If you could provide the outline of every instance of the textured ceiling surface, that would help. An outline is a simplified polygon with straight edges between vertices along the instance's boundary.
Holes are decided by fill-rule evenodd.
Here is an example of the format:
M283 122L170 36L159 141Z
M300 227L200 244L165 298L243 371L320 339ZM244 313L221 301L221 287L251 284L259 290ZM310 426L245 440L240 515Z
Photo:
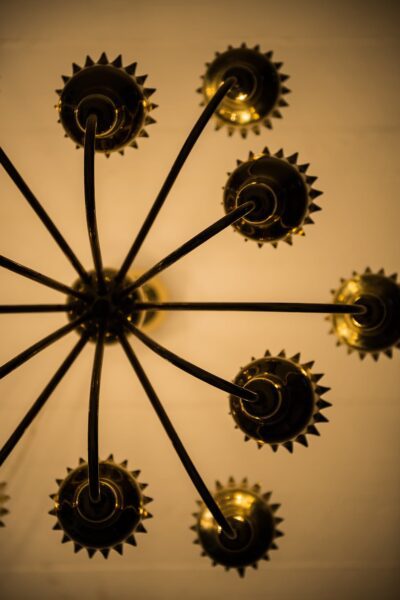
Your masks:
M82 65L87 53L96 59L104 49L112 59L121 52L126 63L138 61L138 74L149 73L148 84L156 88L157 120L138 149L96 161L98 220L105 264L118 267L199 110L198 79L215 51L243 42L273 51L290 77L290 105L271 130L244 140L208 126L188 161L141 252L136 268L144 269L222 215L221 189L236 160L268 147L298 153L324 192L314 224L291 246L259 248L227 230L164 273L162 279L171 300L327 301L340 279L368 266L391 273L399 268L399 137L398 12L395 2L208 1L41 1L2 1L0 14L1 84L0 105L2 145L86 265L92 264L84 223L83 154L64 138L53 107L61 74L70 74L72 61ZM56 491L56 481L86 453L87 405L93 348L89 346L1 470L0 481L8 481L10 513L0 534L0 594L2 598L175 599L181 595L194 600L220 597L282 600L395 598L399 558L399 477L398 472L399 358L362 361L337 347L325 321L318 315L171 313L153 336L163 344L192 361L230 380L251 357L283 349L313 361L330 389L330 423L321 425L321 437L311 439L309 448L297 447L294 455L246 444L229 416L226 395L181 372L136 343L138 354L203 477L210 485L231 475L261 484L281 506L285 536L271 558L243 580L200 557L190 527L197 497L120 348L107 347L101 395L100 451L139 469L154 501L147 535L139 536L137 548L127 547L124 556L89 558L60 543L61 533L52 531L49 494ZM0 213L1 254L71 284L75 274L7 176L2 171ZM5 441L74 343L74 332L1 381L0 443ZM1 364L63 323L64 315L40 316L1 316ZM6 271L1 272L1 303L59 301L59 294Z

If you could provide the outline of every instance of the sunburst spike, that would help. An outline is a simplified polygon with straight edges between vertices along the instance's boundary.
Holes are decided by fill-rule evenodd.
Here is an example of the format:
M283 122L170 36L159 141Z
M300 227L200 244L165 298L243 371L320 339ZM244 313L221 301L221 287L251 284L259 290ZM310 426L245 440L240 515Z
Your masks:
M79 459L79 464L81 465L86 463L86 462L81 456Z
M274 542L273 542L270 547L273 550L277 550L279 549L278 545Z
M290 360L291 360L296 363L300 363L300 359L301 355L300 353L297 353L291 357Z
M332 405L331 403L326 401L322 399L319 399L316 404L317 404L317 407L322 410L323 409L331 407Z
M69 473L73 471L73 469L69 467L66 468L67 473Z
M49 511L48 510L48 514L53 515L51 516L56 516L57 513L55 509L54 508L52 509Z
M56 482L59 486L63 483L63 479L56 478L55 482L56 480Z
M312 424L308 426L307 431L308 434L313 435L320 436L320 434L315 425L312 425Z
M139 523L136 529L136 532L145 533L147 533L147 531L145 527L144 527L142 523Z
M148 76L147 73L146 75L138 76L137 75L136 80L139 85L143 85L145 82Z
M156 89L154 88L144 88L143 92L147 98L154 94L156 91Z
M243 48L247 48L247 46L245 42L242 42L240 47Z
M264 150L263 148L262 154L269 156L271 155L270 151L268 147L264 147Z
M223 489L223 485L222 484L219 480L216 480L215 484L217 492L218 491L220 490Z
M53 527L51 528L54 530L60 530L62 529L61 526L58 521L57 521Z
M133 534L131 534L125 541L125 543L135 546L137 545L135 538Z
M283 241L289 245L291 246L293 243L292 237L291 234L287 235L282 241Z
M113 548L114 551L121 555L123 555L123 544L122 543L115 545Z
M96 549L94 548L86 548L89 558L92 558L96 552Z
M141 490L143 490L147 488L148 486L148 484L146 483L139 483L139 486Z
M107 457L106 461L114 462L114 456L115 455L111 454Z
M318 197L323 194L323 192L319 190L312 188L309 193L311 199L314 199Z
M273 56L273 51L269 51L263 54L269 59L267 60L271 60Z
M81 70L83 68L81 67L77 64L76 63L72 63L73 73L74 74L75 74Z
M63 90L61 89L56 89L55 91L60 97L61 95ZM58 108L58 105L55 105L55 108Z
M282 107L286 107L290 105L288 103L284 98L280 98L279 102L278 103L279 106Z
M304 221L305 224L314 224L314 222L312 218L310 217L306 217Z
M329 422L329 420L322 414L318 412L314 415L314 420L316 423L320 423Z
M119 150L118 153L123 156L124 154L124 150Z
M245 575L245 567L237 567L237 571L240 577L243 578Z
M279 158L285 158L284 156L284 152L282 148L278 150L275 154L276 157Z
M364 274L371 274L372 272L371 268L367 266L365 269Z
M119 68L123 67L122 66L122 56L120 53L114 60L111 64L116 67Z
M148 511L146 511L143 518L148 519L149 519L153 518L153 514Z
M249 161L253 160L255 155L253 151L249 151L248 160Z
M125 70L129 75L134 76L137 67L137 63L135 62L133 62L125 67Z
M311 203L309 206L309 212L311 213L316 212L322 210L320 206L316 205L315 203Z
M147 504L153 501L153 498L149 497L144 495L143 498L143 503L146 504Z
M283 62L274 62L274 65L277 70L280 70L283 65Z
M306 173L310 165L309 163L305 163L301 165L298 165L298 168L301 173Z
M315 389L316 393L320 395L321 396L331 390L331 388L329 387L317 385Z
M261 490L261 486L257 483L256 483L251 487L252 491L258 494ZM247 482L247 479L246 480Z
M282 118L282 113L277 109L273 109L271 113L272 116L276 118ZM279 102L279 106L284 106L284 104L282 104L283 100L282 98Z
M281 93L283 94L287 94L291 93L291 89L287 88L286 86L282 86L281 89ZM282 77L281 80L282 82Z
M216 131L220 130L223 126L223 122L219 120L216 119L215 121L215 125L214 128ZM203 105L204 107L204 102Z
M55 493L51 494L49 496L53 501L57 496L57 494Z
M303 363L303 368L310 370L314 366L314 362L316 361L310 361L306 363Z
M262 242L258 242L257 244L258 248L262 248L264 244Z
M107 159L110 158L110 154L111 155L108 151L107 153L106 151L105 156Z
M391 348L384 350L384 354L389 358L392 358L393 356L393 352Z
M288 162L290 162L292 164L297 164L298 157L298 153L297 152L287 157Z
M377 362L379 358L379 353L377 352L373 352L372 354L372 358Z
M272 129L272 124L271 120L267 118L263 122L264 126L269 129Z
M128 464L128 460L124 459L126 460L123 460L120 464L121 467L125 469L127 468Z
M200 544L200 542L198 538L195 538L192 542L193 544L198 545Z
M152 117L148 115L147 117L146 115L145 121L145 125L151 125L156 123L156 120Z
M279 72L279 77L281 82L287 81L290 77L291 76L286 74L280 73Z
M314 382L318 382L319 380L323 378L324 374L320 373L313 373L312 376L312 378Z
M87 54L84 66L86 67L93 66L95 64L92 58L88 55Z
M64 533L64 534L61 541L62 544L66 543L71 541L70 537Z
M286 358L286 354L284 349L282 349L278 354L277 356L280 357Z
M303 434L299 434L295 440L295 441L302 445L306 447L308 447L308 441L305 435Z
M128 145L131 147L135 149L138 149L138 145L136 141L134 140Z
M397 273L394 273L390 275L389 278L390 279L395 282L397 282Z
M256 440L257 445L258 449L261 449L263 447L264 443L258 440Z
M278 511L281 505L280 503L275 503L270 505L271 512L275 513L276 512Z
M318 178L319 177L313 176L306 176L306 183L311 186Z
M275 536L276 538L283 537L285 535L284 532L280 531L281 530L276 530L275 532Z
M273 451L273 452L277 452L279 445L277 444L270 444L270 446Z
M248 484L248 478L246 477L245 476L242 480L241 485L246 488L247 488Z
M83 545L82 547L79 543L75 542L74 545L74 553L77 553L83 549Z
M235 480L233 476L230 476L228 480L228 485L231 486L235 486L236 484Z
M145 137L145 138L149 137L149 135L145 129L142 129L139 134L139 137Z
M108 57L107 56L105 52L102 52L102 53L99 58L97 62L99 64L104 65L108 65L109 63Z
M67 83L71 78L70 76L62 75L61 77L64 83Z
M247 132L248 133L246 128L241 128L240 131L241 136L244 140L247 136Z
M141 470L135 470L131 472L131 473L136 480L139 476L141 472Z
M281 444L291 453L293 453L293 443L291 441Z
M266 350L264 354L264 357L268 357L271 356L271 352L268 350Z
M191 530L195 532L197 532L197 525L192 525L188 528Z

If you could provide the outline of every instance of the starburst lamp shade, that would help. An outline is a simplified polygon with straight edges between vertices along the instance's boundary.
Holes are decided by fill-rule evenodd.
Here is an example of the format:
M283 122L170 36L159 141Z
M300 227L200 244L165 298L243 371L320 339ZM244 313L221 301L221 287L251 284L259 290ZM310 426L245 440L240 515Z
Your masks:
M253 357L229 381L192 363L156 342L148 333L158 323L158 315L170 311L211 311L325 313L337 342L364 359L367 355L376 360L382 352L390 358L394 347L400 347L400 290L395 275L387 275L385 271L354 273L333 289L332 303L266 302L185 302L166 300L156 276L227 227L238 234L238 253L247 251L240 239L256 244L265 252L274 252L282 242L292 245L294 238L304 235L306 226L314 222L312 214L320 210L315 176L309 173L309 164L295 154L288 155L283 149L273 151L262 145L240 161L229 174L224 188L222 217L143 273L133 276L132 266L191 150L210 119L214 116L216 129L225 128L230 136L237 131L245 138L250 131L260 135L284 114L280 110L287 105L287 77L271 52L243 44L218 53L207 65L200 89L204 109L180 151L122 264L104 268L96 219L94 167L95 154L122 154L127 146L137 150L139 138L148 136L147 127L155 122L152 115L157 106L150 99L156 90L145 86L146 75L137 75L136 62L124 67L121 55L110 61L104 52L96 62L88 56L82 67L74 62L71 75L62 77L65 86L57 90L56 108L66 137L83 150L86 221L94 265L87 270L4 151L0 152L1 164L76 271L76 279L66 284L1 255L0 266L63 294L61 304L2 304L1 313L65 313L65 325L0 366L0 377L4 377L67 334L75 336L75 345L0 450L0 465L5 462L45 404L86 345L93 345L93 364L90 384L87 456L68 469L51 495L53 528L62 532L62 542L71 542L75 552L85 549L90 558L97 552L106 558L112 550L122 555L125 544L135 546L151 515L147 507L151 501L138 469L131 469L127 461L117 462L111 453L106 459L99 459L99 397L103 359L108 346L119 343L184 467L200 497L191 527L202 555L228 570L233 569L243 576L247 567L257 568L260 560L268 560L282 534L279 505L271 501L271 493L256 483L231 476L210 491L190 457L129 341L132 336L180 369L227 394L230 424L235 426L242 439L275 452L282 448L292 453L297 445L308 446L311 435L320 435L319 425L328 422L324 412L332 405L324 397L329 391L312 359L303 360L300 347L294 355L267 350L263 356ZM0 527L4 527L10 505L6 482L0 484ZM134 154L125 159L134 161Z

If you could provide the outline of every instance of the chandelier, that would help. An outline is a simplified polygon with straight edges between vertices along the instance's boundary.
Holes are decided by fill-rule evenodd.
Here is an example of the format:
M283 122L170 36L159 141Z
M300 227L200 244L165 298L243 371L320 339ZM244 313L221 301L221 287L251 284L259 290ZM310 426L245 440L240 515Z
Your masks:
M136 62L124 67L121 55L111 62L103 52L97 62L88 57L83 67L74 63L71 76L63 76L64 87L56 91L59 97L56 107L66 136L84 150L84 181L86 218L94 269L85 268L4 151L0 150L1 164L76 271L78 279L69 286L1 255L0 266L66 295L62 304L17 304L0 306L0 313L65 313L69 322L0 366L1 379L40 352L74 330L79 339L0 451L0 465L4 463L86 345L94 343L89 405L87 456L58 481L50 514L55 517L54 529L63 531L62 542L72 542L76 553L85 548L90 558L98 551L106 558L112 549L122 555L124 544L136 545L136 533L146 532L145 523L152 515L147 508L152 499L144 492L147 485L140 480L140 471L130 470L127 461L117 462L113 456L99 460L99 398L104 348L119 342L200 498L192 527L203 556L243 576L247 566L257 567L260 559L269 559L269 551L276 549L282 519L278 514L279 504L271 502L271 494L244 479L236 481L233 476L210 492L189 456L131 344L132 336L183 371L229 394L230 415L244 439L276 451L281 447L292 453L296 443L307 446L309 435L319 435L318 424L328 421L322 411L331 405L323 398L330 388L320 384L323 375L314 371L314 361L302 361L299 353L288 357L284 351L274 356L268 349L262 357L253 357L230 382L196 365L160 345L148 335L149 326L155 326L162 311L213 311L325 313L337 342L363 358L369 354L376 361L382 352L391 358L393 347L400 347L400 290L395 276L367 269L341 280L330 303L268 302L174 302L163 299L156 276L218 233L230 226L248 242L277 248L280 241L291 245L295 236L303 236L305 226L314 222L311 215L321 209L315 201L322 193L314 188L315 177L308 174L309 164L299 162L298 154L286 155L283 150L272 152L267 147L237 162L224 187L223 204L225 215L140 275L132 275L132 266L142 245L196 141L211 118L215 118L215 129L225 128L229 136L238 131L244 139L250 132L260 135L263 127L271 128L273 120L281 118L289 90L280 64L271 53L243 45L235 48L230 46L207 63L199 92L205 107L178 155L120 268L104 268L96 220L94 164L95 151L109 156L130 146L137 149L139 138L148 136L147 127L155 123L152 113L157 107L152 100L155 90L145 86L146 76L136 75ZM5 481L0 484L0 526L4 526L8 500Z

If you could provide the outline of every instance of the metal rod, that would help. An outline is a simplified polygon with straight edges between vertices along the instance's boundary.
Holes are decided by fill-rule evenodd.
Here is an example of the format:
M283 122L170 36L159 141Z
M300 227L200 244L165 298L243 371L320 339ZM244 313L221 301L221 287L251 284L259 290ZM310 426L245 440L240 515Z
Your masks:
M361 305L347 304L307 303L271 302L134 302L135 309L140 310L165 311L238 311L261 312L281 312L304 313L351 314L362 314L366 312L366 308Z
M4 463L26 431L45 404L71 366L75 361L86 344L88 340L88 335L83 335L78 341L41 393L9 438L0 451L0 466Z
M146 272L130 285L123 289L122 295L127 295L142 285L157 274L164 270L201 245L239 219L253 210L255 206L254 201L249 201L231 211L230 213L221 218L189 240L177 249L168 255Z
M96 216L95 191L94 162L97 121L97 116L91 113L86 121L86 126L84 140L84 180L85 202L87 226L92 254L98 283L100 291L104 291L105 287L103 268Z
M74 268L80 276L85 282L90 282L90 277L63 236L40 203L34 195L19 173L2 148L0 148L0 160L1 164L19 190L24 196L28 203L37 215Z
M181 462L186 471L201 497L215 519L228 537L235 538L236 534L227 520L205 484L187 452L154 389L129 343L125 335L120 333L119 340L133 368L151 403Z
M88 313L84 313L86 314L62 327L37 342L0 367L0 379L1 379L17 368L44 349L57 341L84 322L88 317Z
M120 284L126 275L132 264L154 222L185 162L198 139L216 109L225 96L236 82L235 77L229 77L218 89L205 108L189 134L169 172L157 196L122 265L115 279L116 283Z
M156 341L149 337L127 320L126 319L125 325L132 333L154 352L184 371L201 380L211 385L228 393L239 397L249 402L254 402L258 400L258 395L252 391L241 387L207 371L182 358L159 344Z
M81 299L87 299L88 295L82 292L78 291L39 272L18 263L1 255L0 256L0 266L34 281L51 288L69 295L72 295Z
M88 429L88 468L89 490L90 500L94 503L99 502L101 494L100 490L99 467L98 435L99 419L99 402L100 386L104 349L105 327L101 324L96 344L92 372L90 391Z
M7 314L30 313L41 313L64 312L68 312L73 308L75 303L68 304L27 304L17 305L13 304L7 305L0 305L0 314Z

